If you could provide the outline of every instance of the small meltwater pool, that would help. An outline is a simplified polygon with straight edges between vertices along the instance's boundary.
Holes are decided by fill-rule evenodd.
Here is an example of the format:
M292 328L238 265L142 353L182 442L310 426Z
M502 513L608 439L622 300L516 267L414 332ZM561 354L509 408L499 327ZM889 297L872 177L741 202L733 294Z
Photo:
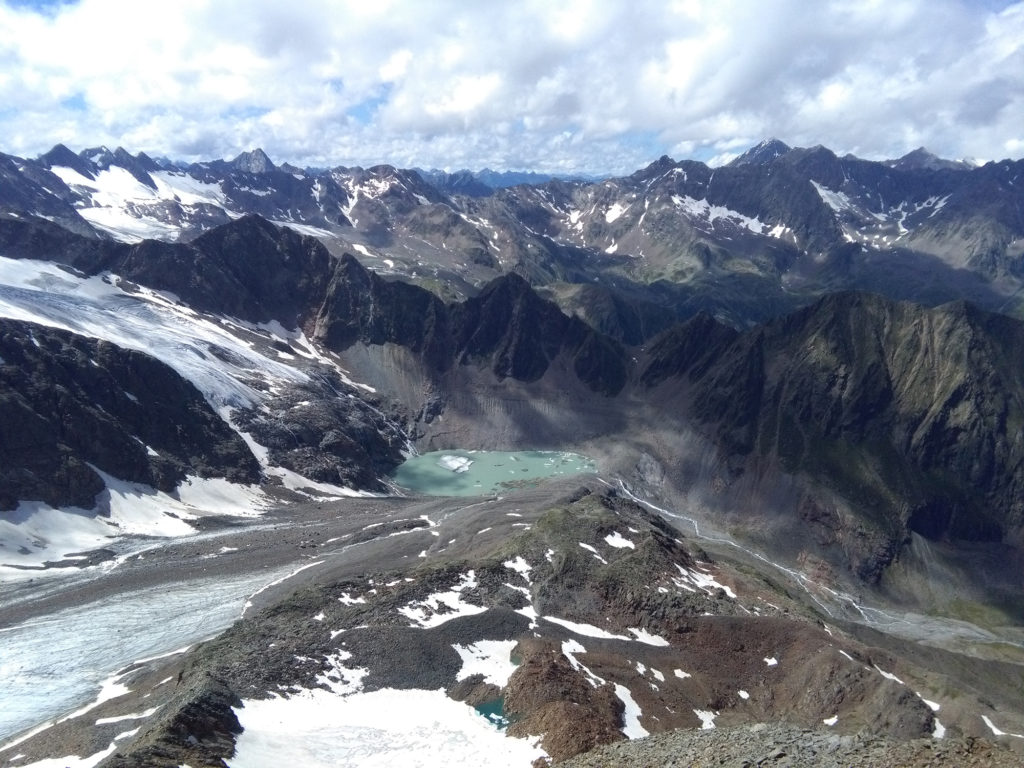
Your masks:
M496 494L514 488L530 485L539 480L557 476L597 472L596 464L588 457L575 453L551 451L518 451L512 452L449 450L433 452L411 457L396 470L391 478L397 486L415 493L440 496L468 496Z

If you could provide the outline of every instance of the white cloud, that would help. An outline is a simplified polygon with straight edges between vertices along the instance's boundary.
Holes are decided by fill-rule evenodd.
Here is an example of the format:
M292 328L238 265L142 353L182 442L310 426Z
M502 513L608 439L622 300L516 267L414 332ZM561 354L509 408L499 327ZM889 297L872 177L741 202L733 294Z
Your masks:
M687 0L668 4L651 0L496 3L401 0L310 0L285 5L275 0L185 0L159 5L113 0L85 0L40 11L0 1L0 128L5 152L33 156L60 140L76 149L103 143L186 159L228 156L261 145L277 160L316 165L392 163L419 166L521 168L555 171L630 172L664 152L723 160L768 135L801 146L819 144L871 158L896 157L921 144L943 156L993 158L1020 154L1024 133L1024 4L964 0L836 0L814 4L798 0Z

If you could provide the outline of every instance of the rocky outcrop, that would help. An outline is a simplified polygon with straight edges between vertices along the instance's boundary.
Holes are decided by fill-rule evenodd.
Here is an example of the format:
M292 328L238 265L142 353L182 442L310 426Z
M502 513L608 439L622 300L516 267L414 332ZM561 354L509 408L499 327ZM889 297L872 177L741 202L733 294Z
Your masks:
M323 297L332 259L320 241L277 227L258 216L247 216L210 231L189 244L148 240L132 245L80 237L54 225L35 221L0 219L0 246L7 257L24 258L47 257L90 275L108 271L152 289L168 291L198 311L224 314L255 323L277 320L290 328Z
M270 464L291 470L308 479L352 488L382 492L387 488L382 482L404 459L403 453L408 447L406 436L397 425L406 421L402 412L385 412L392 408L366 392L357 392L330 369L321 369L308 380L268 397L258 408L236 410L232 417L233 423L267 449Z
M258 464L243 441L209 406L198 390L165 364L142 353L25 322L0 319L0 510L14 509L21 500L41 500L53 506L93 507L96 495L106 487L95 468L116 477L170 491L187 475L223 477L236 482L253 483L261 477Z

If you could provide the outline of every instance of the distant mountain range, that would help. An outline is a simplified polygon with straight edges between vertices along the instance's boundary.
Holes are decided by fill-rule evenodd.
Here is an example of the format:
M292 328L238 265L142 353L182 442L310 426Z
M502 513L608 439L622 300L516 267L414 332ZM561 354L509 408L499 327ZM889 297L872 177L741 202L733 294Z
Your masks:
M97 147L77 154L60 145L33 161L0 154L0 209L5 217L43 218L76 232L105 239L187 241L210 228L251 213L321 239L336 255L348 250L375 270L427 286L444 298L466 297L500 274L516 271L568 310L625 341L635 341L702 310L738 327L769 319L833 290L862 289L932 305L964 297L986 308L1020 316L1024 265L1023 162L1002 160L979 167L939 159L921 149L884 163L837 156L826 148L795 149L770 139L720 168L665 157L627 177L595 181L551 179L516 174L416 172L384 166L307 171L285 164L278 166L258 148L234 158L181 166L158 163L145 155Z

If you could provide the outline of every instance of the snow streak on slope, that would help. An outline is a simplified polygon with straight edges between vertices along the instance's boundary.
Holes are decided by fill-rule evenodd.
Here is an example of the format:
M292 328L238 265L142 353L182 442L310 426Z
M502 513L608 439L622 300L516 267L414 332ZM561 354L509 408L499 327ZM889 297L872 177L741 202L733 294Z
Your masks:
M195 534L195 529L187 522L206 515L254 515L266 508L266 500L258 487L233 484L223 479L187 478L180 486L175 497L144 485L121 481L97 470L108 488L98 499L96 511L77 509L55 509L40 501L23 501L15 511L0 517L0 575L9 580L38 577L46 562L86 560L88 556L82 553L108 547L113 537L126 535L168 537ZM118 560L103 562L99 567L105 570L117 564Z

